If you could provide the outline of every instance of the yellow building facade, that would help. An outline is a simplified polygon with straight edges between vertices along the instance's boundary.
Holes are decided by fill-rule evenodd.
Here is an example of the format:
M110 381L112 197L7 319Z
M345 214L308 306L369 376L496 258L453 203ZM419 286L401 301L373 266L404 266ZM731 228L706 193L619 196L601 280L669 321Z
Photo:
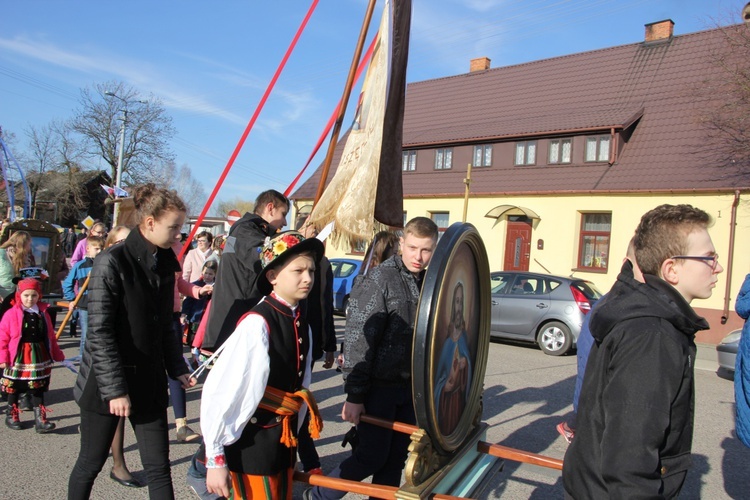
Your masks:
M706 211L714 219L709 231L725 271L719 277L719 281L711 298L695 301L692 305L710 322L711 330L698 334L698 342L717 344L729 331L742 327L742 320L734 312L734 302L745 277L750 271L750 193L740 194L735 208L736 194L726 193L671 194L667 193L639 194L514 196L488 197L470 196L467 209L467 221L477 228L486 246L491 271L503 271L508 241L508 217L525 209L537 215L539 219L532 219L528 271L565 276L575 276L593 282L602 293L606 293L616 280L629 241L642 215L649 210L661 204L690 204ZM578 268L582 216L587 213L611 213L611 228L606 269L595 271ZM448 214L449 225L463 220L464 198L405 198L404 203L405 220L418 216L433 217L435 213ZM347 246L338 248L329 244L325 253L329 258L344 257L361 257L361 253ZM487 213L502 204L520 208L508 212L497 219L486 217ZM733 212L736 220L735 231L732 235ZM296 200L297 207L306 205L303 200ZM726 325L720 322L725 315L727 319Z

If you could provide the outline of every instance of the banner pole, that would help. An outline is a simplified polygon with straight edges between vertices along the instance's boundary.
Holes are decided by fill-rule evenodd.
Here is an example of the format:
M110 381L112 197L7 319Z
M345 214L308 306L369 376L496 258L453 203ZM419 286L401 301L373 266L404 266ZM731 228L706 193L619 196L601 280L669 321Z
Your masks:
M315 198L313 204L313 208L320 199L323 193L341 128L346 109L353 85L356 69L360 60L367 33L374 9L376 0L370 0L368 6L350 67L340 104L336 121L334 125L329 147L325 158Z
M80 288L77 295L72 303L73 305L73 309L69 309L66 315L62 321L60 326L56 334L56 338L59 339L66 325L73 313L78 303L81 299L86 291L89 284L90 278L90 274L89 274Z

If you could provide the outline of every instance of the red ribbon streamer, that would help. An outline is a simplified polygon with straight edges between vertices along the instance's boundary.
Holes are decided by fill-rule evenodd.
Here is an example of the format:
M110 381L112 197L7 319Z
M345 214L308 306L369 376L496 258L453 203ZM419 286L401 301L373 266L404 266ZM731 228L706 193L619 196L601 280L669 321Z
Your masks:
M267 100L295 46L317 5L320 0L313 0L309 9L279 65L247 126L214 188L188 237L188 241L191 241L200 226L233 164L236 159ZM177 260L182 259L189 246L186 243L181 250Z

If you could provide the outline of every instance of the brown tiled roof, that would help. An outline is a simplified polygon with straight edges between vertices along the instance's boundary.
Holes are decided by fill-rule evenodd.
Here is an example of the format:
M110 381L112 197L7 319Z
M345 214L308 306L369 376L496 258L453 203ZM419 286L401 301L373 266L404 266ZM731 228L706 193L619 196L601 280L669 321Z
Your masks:
M512 166L509 161L494 161L492 167L472 170L471 192L476 195L498 193L527 193L557 191L583 192L635 190L648 191L699 189L723 189L750 185L750 179L741 180L708 163L705 156L696 153L698 147L706 147L706 133L698 123L699 107L696 103L696 88L716 69L710 58L724 40L721 30L708 30L654 43L637 43L511 66L409 84L407 90L403 144L405 149L430 149L437 146L512 141L519 137L549 136L592 129L622 129L640 117L632 136L619 153L618 161L612 166L599 164ZM455 165L452 170L407 172L404 176L404 197L462 195L466 167ZM297 199L313 198L320 173L316 173L291 196ZM330 178L338 161L337 157L332 164Z

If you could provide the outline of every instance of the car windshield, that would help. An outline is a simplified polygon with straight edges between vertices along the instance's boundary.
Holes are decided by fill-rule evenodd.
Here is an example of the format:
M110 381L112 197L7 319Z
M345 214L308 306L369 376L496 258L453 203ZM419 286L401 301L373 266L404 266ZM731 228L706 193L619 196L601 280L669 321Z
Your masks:
M500 294L505 293L507 286L508 288L509 283L513 281L513 277L506 275L491 275L491 293L496 294Z
M592 300L598 300L602 296L601 292L597 289L593 283L588 281L576 281L570 285L575 288L581 292L587 299Z
M357 268L356 264L348 262L341 262L334 272L334 277L344 278L348 277L355 272Z

